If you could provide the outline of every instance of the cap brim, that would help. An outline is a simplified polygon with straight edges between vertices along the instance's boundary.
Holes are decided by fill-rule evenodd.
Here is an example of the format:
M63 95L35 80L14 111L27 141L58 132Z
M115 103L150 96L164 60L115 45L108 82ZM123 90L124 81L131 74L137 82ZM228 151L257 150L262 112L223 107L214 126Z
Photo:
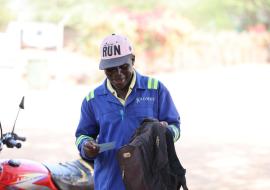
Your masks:
M130 55L128 55L121 57L117 58L107 59L103 59L100 61L99 68L100 70L104 70L110 68L120 66L126 64L132 64L132 60Z

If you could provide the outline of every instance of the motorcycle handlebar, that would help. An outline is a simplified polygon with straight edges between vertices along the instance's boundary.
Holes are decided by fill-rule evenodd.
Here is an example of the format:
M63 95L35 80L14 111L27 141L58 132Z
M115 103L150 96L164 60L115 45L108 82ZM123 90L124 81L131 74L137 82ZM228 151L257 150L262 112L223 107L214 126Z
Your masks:
M8 138L7 140L6 138L6 144L8 148L14 148L12 147L21 148L21 143L18 142L12 138Z
M4 133L2 140L1 138L2 144L5 144L8 148L12 148L16 147L17 148L21 148L22 144L19 142L16 141L26 141L26 138L25 137L21 137L14 133L6 133L5 135Z
M14 139L17 140L22 141L26 141L26 138L25 137L21 137L15 134L14 135Z

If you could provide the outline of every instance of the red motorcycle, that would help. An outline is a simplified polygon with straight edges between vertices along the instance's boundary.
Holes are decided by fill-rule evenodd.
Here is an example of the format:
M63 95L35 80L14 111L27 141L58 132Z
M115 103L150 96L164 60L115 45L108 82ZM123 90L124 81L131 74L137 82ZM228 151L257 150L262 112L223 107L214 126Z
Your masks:
M47 164L39 163L34 161L23 159L0 159L0 190L87 190L94 190L93 173L93 164L85 161L81 159L63 163L51 164ZM1 123L0 124L0 153L5 145L8 148L21 148L22 145L21 142L26 140L26 137L21 137L14 133L15 125L20 110L24 108L24 96L20 102L19 109L13 127L12 131L7 133L3 134Z

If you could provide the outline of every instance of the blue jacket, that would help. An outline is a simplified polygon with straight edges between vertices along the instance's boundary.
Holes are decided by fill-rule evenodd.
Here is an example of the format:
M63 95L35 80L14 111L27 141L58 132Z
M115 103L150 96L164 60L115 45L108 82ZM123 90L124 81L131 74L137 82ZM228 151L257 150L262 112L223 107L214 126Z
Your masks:
M103 84L98 87L93 91L83 100L81 108L81 115L78 127L76 133L76 144L82 156L87 159L82 150L82 146L85 141L90 138L96 138L98 143L103 143L115 141L116 145L115 149L106 151L99 154L94 159L94 176L95 190L125 190L121 175L120 168L116 156L118 149L129 142L136 129L140 124L144 118L149 117L158 119L160 121L167 121L169 125L174 125L178 130L180 127L180 117L174 104L169 92L165 86L160 82L158 80L143 76L136 72L136 83L124 106L120 102L115 96L110 93L106 86L106 79Z

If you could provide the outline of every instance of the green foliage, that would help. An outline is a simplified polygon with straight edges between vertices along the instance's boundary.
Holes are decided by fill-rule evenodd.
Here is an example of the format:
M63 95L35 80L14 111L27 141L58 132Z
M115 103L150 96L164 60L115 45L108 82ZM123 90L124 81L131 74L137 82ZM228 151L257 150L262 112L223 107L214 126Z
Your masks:
M270 0L228 0L224 1L216 0L191 0L187 1L173 0L138 0L134 1L126 0L48 0L44 1L30 0L25 0L21 5L20 10L31 13L25 20L51 22L64 25L66 34L65 42L65 46L75 51L79 51L91 56L96 56L98 53L98 47L102 38L107 35L113 33L125 33L137 46L136 52L141 53L146 53L151 59L163 52L170 56L172 51L193 29L192 23L196 28L208 30L218 30L231 29L244 30L258 23L265 24L269 29L270 23ZM20 0L0 0L1 4L0 11L1 11L0 24L2 28L11 20L12 14L17 15L9 9L9 5Z
M148 1L142 0L131 1L129 0L120 0L122 1L116 0L107 0L103 1L107 6L107 7L111 9L111 8L115 8L120 7L126 8L132 11L139 11L139 12L151 10L152 9L158 5L159 5L160 2L156 0L146 0Z
M233 29L244 30L251 26L258 24L265 24L269 29L270 25L270 0L228 0L224 1L216 0L199 0L190 6L185 8L181 7L182 13L189 18L198 26L203 28L226 29Z
M1 5L0 9L1 13L0 22L0 27L5 26L17 13L10 10L8 6L11 4L20 2L21 6L20 10L26 9L32 12L31 19L38 21L48 21L56 23L63 21L68 21L64 24L74 28L80 28L93 20L98 19L99 16L109 11L122 9L136 13L142 13L163 7L169 9L176 14L181 15L189 19L197 26L201 28L212 29L228 29L232 28L241 29L245 29L249 26L258 23L266 24L268 28L270 24L270 0L228 0L224 1L216 0L191 0L187 1L171 0L138 0L134 1L126 0L90 0L48 0L44 1L30 0L26 0L22 2L17 0L0 0Z
M15 15L15 13L11 11L9 7L8 6L8 2L10 1L6 0L0 0L0 14L1 12L0 21L0 31L5 29L8 23L14 19Z

